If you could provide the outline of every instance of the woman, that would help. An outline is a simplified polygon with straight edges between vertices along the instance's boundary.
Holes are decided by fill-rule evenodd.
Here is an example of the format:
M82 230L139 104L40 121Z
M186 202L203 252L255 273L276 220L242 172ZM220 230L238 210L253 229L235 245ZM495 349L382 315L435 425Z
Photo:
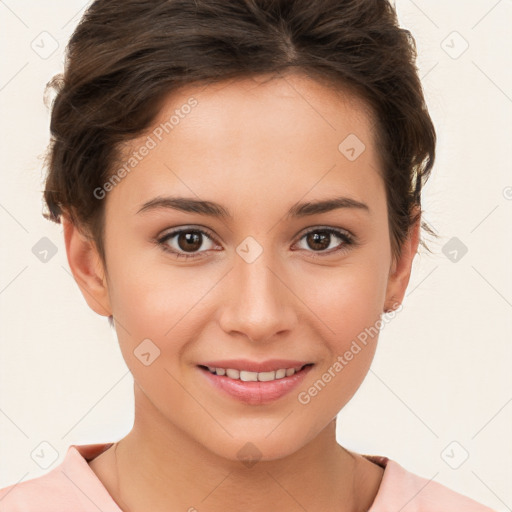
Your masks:
M433 233L421 219L421 192L434 164L436 138L416 71L414 41L407 31L398 27L395 11L386 0L320 1L221 0L141 1L97 0L91 4L70 40L64 75L53 80L58 92L53 105L45 198L51 220L63 223L68 263L88 305L115 327L124 359L134 377L135 423L129 434L115 443L70 446L64 462L45 475L0 491L0 501L6 510L101 510L135 512L146 510L269 511L490 511L488 507L411 473L387 457L363 455L345 449L336 441L336 416L354 395L370 368L384 314L400 309L423 228Z

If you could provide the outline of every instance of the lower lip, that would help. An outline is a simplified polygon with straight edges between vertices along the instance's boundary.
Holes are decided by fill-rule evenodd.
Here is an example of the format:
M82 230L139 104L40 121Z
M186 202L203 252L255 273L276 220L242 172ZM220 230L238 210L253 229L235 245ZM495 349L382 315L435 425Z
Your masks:
M306 366L298 372L291 376L266 382L260 381L247 381L236 380L225 376L221 376L211 373L207 368L197 367L213 385L235 398L244 403L252 405L260 405L274 401L282 397L290 392L302 382L308 372L311 370L312 366Z

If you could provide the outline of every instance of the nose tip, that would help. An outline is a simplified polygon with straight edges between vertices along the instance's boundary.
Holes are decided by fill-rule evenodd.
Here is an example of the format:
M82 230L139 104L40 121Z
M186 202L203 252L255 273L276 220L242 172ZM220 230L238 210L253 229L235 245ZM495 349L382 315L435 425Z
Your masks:
M224 296L225 302L219 317L220 324L224 331L244 336L253 344L266 342L274 339L277 335L293 329L297 322L297 313L294 309L293 300L293 294L284 283L284 277L277 275L275 271L263 257L250 264L243 262L237 269L237 275L233 275L229 282L230 292Z

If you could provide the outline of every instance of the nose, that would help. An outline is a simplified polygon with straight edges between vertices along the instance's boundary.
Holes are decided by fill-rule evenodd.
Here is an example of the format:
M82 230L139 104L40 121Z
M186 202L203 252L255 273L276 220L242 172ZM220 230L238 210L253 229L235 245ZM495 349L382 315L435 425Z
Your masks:
M297 323L298 319L295 305L298 301L293 292L293 287L288 273L273 261L267 258L264 251L256 261L249 263L239 257L229 275L222 308L219 320L221 328L228 334L232 336L237 334L245 336L254 343L259 343L273 340L278 334L282 336L293 330Z

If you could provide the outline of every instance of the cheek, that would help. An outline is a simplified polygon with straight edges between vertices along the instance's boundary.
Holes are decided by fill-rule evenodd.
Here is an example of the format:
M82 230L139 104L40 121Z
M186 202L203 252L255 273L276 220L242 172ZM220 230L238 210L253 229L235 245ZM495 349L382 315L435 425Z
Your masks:
M385 285L386 281L383 277L382 262L373 262L371 258L356 257L337 267L333 267L312 273L306 274L307 278L302 278L302 294L312 311L317 314L323 326L322 331L332 347L342 351L344 345L366 328L375 323L379 318L382 311L382 304L385 293Z
M184 362L183 354L187 353L188 343L201 338L201 332L213 308L208 291L214 288L220 277L213 272L199 272L198 267L178 267L161 263L143 264L134 260L124 259L116 266L112 276L110 295L114 315L119 324L117 331L120 348L127 365L131 369L135 379L151 387L150 379L155 379L158 371L159 379L167 382L169 377L164 368L174 373ZM158 355L150 365L151 371L147 372L141 364L140 354L147 352ZM154 391L158 392L158 384Z
M355 344L348 344L351 348L341 354L320 369L314 380L308 382L308 386L297 391L297 412L311 423L310 432L315 433L320 431L328 425L352 398L366 377L375 352L376 338L371 342L365 345L359 342ZM350 353L350 361L346 356Z
M329 404L327 410L334 415L348 402L365 378L374 355L381 325L382 301L385 290L385 282L382 278L382 262L373 264L370 258L366 260L361 259L356 263L351 263L336 269L330 269L323 279L328 281L325 287L318 286L322 279L317 273L315 281L303 281L303 288L309 306L318 316L316 323L319 335L323 338L326 349L316 380L311 387L301 389L305 393L303 401L298 396L298 402L304 406L318 408L317 413L325 419L326 412L322 413L322 408Z
M323 428L351 399L367 375L375 353L381 325L381 303L375 289L375 277L352 272L350 277L334 280L329 292L317 298L317 303L313 309L319 312L320 320L317 324L326 348L314 379L309 380L297 393L297 402L305 414L315 422L313 430Z
M180 267L171 262L167 264L164 256L158 254L159 248L152 248L145 251L140 250L126 253L111 264L111 281L109 285L109 294L114 314L126 328L146 335L153 334L162 338L202 297L209 286L209 274L203 272L199 279L197 267ZM181 322L186 323L185 317Z

